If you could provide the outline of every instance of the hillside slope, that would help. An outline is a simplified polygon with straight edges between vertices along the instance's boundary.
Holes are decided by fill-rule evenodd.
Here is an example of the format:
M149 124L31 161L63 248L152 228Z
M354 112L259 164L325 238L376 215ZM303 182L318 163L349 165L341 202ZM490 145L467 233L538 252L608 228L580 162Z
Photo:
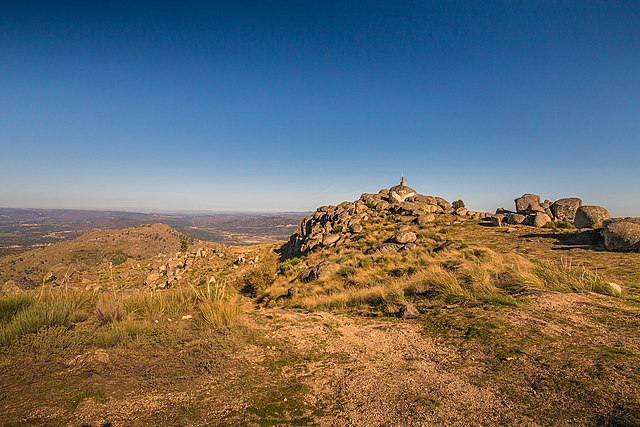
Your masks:
M152 264L157 263L169 256L198 247L222 248L223 245L197 241L188 237L165 224L153 224L115 230L101 230L88 233L72 240L59 243L23 253L0 257L0 283L6 291L16 287L23 289L31 289L41 286L43 282L54 285L100 286L116 280L119 286L129 284L142 284Z

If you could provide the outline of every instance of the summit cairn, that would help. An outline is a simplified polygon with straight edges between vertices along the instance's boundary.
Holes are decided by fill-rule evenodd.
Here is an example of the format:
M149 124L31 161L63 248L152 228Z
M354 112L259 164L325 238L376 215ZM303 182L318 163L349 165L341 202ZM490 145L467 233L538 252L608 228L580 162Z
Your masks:
M416 195L417 193L415 190L407 186L405 177L402 176L400 185L394 186L389 189L389 196L390 200L395 202L402 203L408 198Z
M364 241L367 234L376 231L376 223L382 221L398 225L398 230L403 230L378 247L368 248L372 252L388 250L410 250L419 242L414 232L430 223L434 223L439 215L451 215L451 220L480 219L490 216L490 214L459 209L454 210L448 201L440 197L422 195L408 185L403 175L400 184L387 189L382 189L376 194L365 193L355 202L343 202L335 206L321 206L310 216L303 219L299 225L298 229L290 238L289 242L283 246L281 253L284 258L296 257L312 251L335 247L351 247L359 241Z

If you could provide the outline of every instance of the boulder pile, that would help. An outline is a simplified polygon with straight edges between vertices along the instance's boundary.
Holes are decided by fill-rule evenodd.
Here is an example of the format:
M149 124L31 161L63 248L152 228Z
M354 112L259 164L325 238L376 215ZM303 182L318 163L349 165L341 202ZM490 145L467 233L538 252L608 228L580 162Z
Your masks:
M540 195L532 194L525 194L515 200L516 211L510 211L499 207L492 219L492 223L499 226L504 223L514 225L520 224L538 227L542 227L554 221L565 222L572 224L579 228L601 228L604 220L611 217L605 208L598 206L583 206L580 198L573 197L569 198L562 198L553 202L547 200L541 201Z
M525 194L515 200L516 211L510 211L500 208L491 217L492 224L498 226L505 224L515 225L519 224L539 227L543 227L553 221L561 221L571 224L578 229L573 239L573 243L596 244L603 245L606 250L613 251L635 251L640 252L640 218L618 218L612 219L608 210L601 206L583 205L581 198L562 198L552 203L548 200L541 202L540 196L533 194Z
M469 219L481 219L491 215L487 213L471 211L463 207L456 209L446 200L440 197L422 195L407 186L404 177L402 183L390 189L382 189L376 194L364 193L357 201L340 203L336 206L321 206L311 215L302 220L297 230L283 248L283 255L288 258L301 255L317 249L344 245L364 230L363 224L379 217L393 217L394 222L413 223L422 226L435 221L437 216L447 214ZM403 228L394 237L392 242L385 243L389 248L381 247L377 250L386 250L393 246L393 251L405 248L409 249L416 239L416 234Z

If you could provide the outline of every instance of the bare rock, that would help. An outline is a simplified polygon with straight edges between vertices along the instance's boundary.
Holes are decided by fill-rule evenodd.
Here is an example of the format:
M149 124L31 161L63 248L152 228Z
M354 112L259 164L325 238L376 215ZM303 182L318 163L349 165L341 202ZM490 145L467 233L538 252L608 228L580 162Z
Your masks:
M515 204L517 213L530 213L536 211L543 210L540 205L540 196L535 194L525 194L520 197L515 199Z
M506 223L514 225L517 224L521 224L525 222L526 218L526 216L522 214L516 213L509 213L506 219Z
M422 226L430 223L435 221L435 215L430 213L428 214L423 214L418 216L415 220L417 224Z
M623 252L630 251L640 251L640 218L627 218L611 219L603 221L603 228L602 233L604 240L605 249L612 251L619 251Z
M420 313L418 309L413 305L413 304L409 303L400 308L398 315L399 317L407 319L413 319L419 317Z
M329 246L339 241L342 235L338 234L325 234L322 240L322 244L325 246Z
M446 200L443 198L439 197L435 197L437 205L438 205L443 208L444 211L450 210L452 208L451 203L450 203Z
M415 242L417 239L417 237L415 233L411 231L404 229L399 229L392 238L393 241L397 243L403 244Z
M459 249L464 246L461 242L452 241L448 240L443 243L439 246L434 249L434 252L438 253L441 252L445 252L451 250L455 250Z
M364 227L360 224L356 223L354 224L352 224L349 229L353 233L358 233L362 232L363 228Z
M574 244L589 245L595 245L602 244L602 237L600 233L592 229L579 229L576 233L569 241Z
M551 206L551 211L555 219L561 221L566 221L573 222L574 220L577 209L582 205L582 200L578 198L565 198L555 201Z
M320 279L331 275L335 273L340 269L340 265L332 262L324 261L317 265L314 269L312 274L315 279Z
M622 287L616 283L612 282L608 282L607 284L612 295L613 294L614 296L618 296L618 297L622 295Z
M536 227L543 227L548 224L551 220L551 219L546 213L542 212L538 212L533 215L532 214L531 225L532 225Z
M502 226L502 222L504 218L504 215L500 214L495 214L490 217L491 219L491 224L498 227Z
M606 208L599 206L580 206L575 213L574 224L576 228L594 228L592 229L602 228L603 220L610 219L610 215Z

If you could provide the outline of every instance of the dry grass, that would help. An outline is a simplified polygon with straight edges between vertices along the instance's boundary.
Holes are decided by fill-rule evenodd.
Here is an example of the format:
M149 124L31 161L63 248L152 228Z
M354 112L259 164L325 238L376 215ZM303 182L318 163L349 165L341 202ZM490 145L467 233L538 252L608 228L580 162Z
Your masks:
M187 313L192 310L198 300L196 288L188 287L156 291L144 289L121 297L124 308L125 316L149 320L156 320L168 316L176 316Z
M95 295L87 292L71 289L55 289L44 287L34 296L22 296L20 307L16 309L18 297L4 297L0 306L9 311L3 311L2 318L6 320L0 327L0 344L7 345L27 334L38 332L42 328L57 326L63 326L67 327L76 322L84 320L88 317Z
M191 314L199 321L192 326L212 330L228 332L235 326L240 315L239 299L222 282L216 285L208 285L204 287L187 287L160 291L138 290L127 294L113 293L98 294L74 289L43 287L37 292L0 297L0 345L9 345L27 334L37 333L43 329L58 326L69 327L75 324L83 323L96 330L96 344L109 346L138 342L158 343L164 340L169 332L165 324L170 318L180 319L181 316Z
M344 253L337 261L342 263L342 267L335 276L303 286L300 297L291 302L289 306L307 309L335 309L368 308L391 314L396 312L399 306L416 300L440 298L448 303L478 303L513 306L517 305L519 297L538 290L550 290L564 292L594 292L616 296L615 290L597 274L581 266L576 266L564 261L554 262L530 260L519 254L501 254L486 248L469 247L436 255L420 249L412 253L389 253L366 256L356 252ZM275 295L286 287L280 281L270 290ZM286 279L290 280L297 271L290 267L291 273Z
M208 284L205 290L195 290L199 304L197 305L200 322L208 327L220 331L228 331L235 325L240 313L240 307L237 301L232 301L228 294L225 282L219 282L213 285Z
M121 321L124 317L124 306L122 301L110 295L104 295L96 302L95 314L98 320L101 325L112 323L116 321Z

